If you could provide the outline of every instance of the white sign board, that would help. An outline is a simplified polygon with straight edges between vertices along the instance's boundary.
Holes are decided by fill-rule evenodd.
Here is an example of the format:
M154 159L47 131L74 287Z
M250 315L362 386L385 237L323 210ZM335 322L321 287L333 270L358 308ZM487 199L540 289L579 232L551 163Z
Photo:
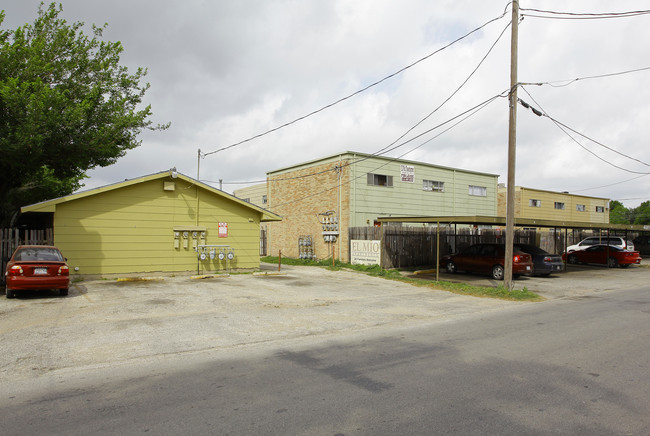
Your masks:
M405 165L401 164L400 167L401 181L403 182L414 183L414 176L415 170L414 166Z
M380 265L381 253L381 242L378 240L351 240L351 264L376 265Z

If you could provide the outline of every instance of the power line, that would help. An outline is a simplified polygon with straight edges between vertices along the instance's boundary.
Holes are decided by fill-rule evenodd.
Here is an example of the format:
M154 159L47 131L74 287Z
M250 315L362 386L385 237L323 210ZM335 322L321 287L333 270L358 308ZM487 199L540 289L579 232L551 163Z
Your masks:
M266 135L298 122L332 107L353 97L398 75L424 61L477 32L492 23L501 19L506 15L506 11L501 15L492 19L448 44L419 59L412 63L381 79L374 82L363 88L322 107L307 114L299 117L291 121L266 131L243 140L207 153L202 153L204 157L235 147Z
M553 81L543 82L520 82L520 85L531 85L538 86L549 85L553 87L564 87L574 83L578 81L582 81L592 79L602 78L628 74L637 72L650 70L650 67L643 67L641 68L635 69L612 73L608 73L599 75L588 76L571 79ZM561 85L553 85L556 83L565 83Z
M431 112L407 130L395 140L386 146L370 154L373 156L379 156L394 150L396 148L390 148L437 112L439 110L447 103L466 85L471 78L478 70L491 53L503 35L510 25L510 23L508 23L474 69L470 73L467 77L456 89L456 90ZM337 170L335 168L314 173L282 179L274 179L274 181L290 180L304 178L319 175L331 171ZM225 183L228 184L239 184L262 183L266 182L265 180L263 181L237 182ZM362 158L352 163L356 163L368 159L366 158ZM418 148L426 144L426 142L417 147ZM438 135L429 140L435 139ZM213 184L218 182L209 182ZM493 100L491 99L488 104ZM446 129L443 133L447 131Z
M486 107L498 98L505 98L510 90L507 90L482 102L469 109L413 138L402 143L385 152L390 152L411 142L440 127L460 118L460 120L441 133L396 158L392 158L383 164L369 171L375 171L397 160L441 135ZM272 206L275 208L301 202L308 199L325 193L338 188L342 182L340 182L331 187L315 193L287 202ZM352 165L378 155L371 155L371 156L358 159L355 161L344 164L343 167ZM366 173L357 176L354 180L365 177ZM281 179L276 181L288 180L286 179ZM270 180L271 183L277 180Z
M627 18L632 17L650 14L650 10L629 11L623 12L595 13L580 13L564 12L527 8L521 8L522 13L522 17L526 17L563 20L582 20L605 19ZM525 13L528 11L533 13Z
M553 118L549 115L526 89L522 86L522 90L527 93L532 100L541 108L541 113L539 110L535 112L538 116L544 116L549 119L572 140L582 148L600 160L614 167L624 171L636 174L641 174L645 175L650 173L635 171L621 167L603 158L587 148L574 138L567 130L571 131L598 145L632 160L639 162L649 167L650 165L640 160L624 154L610 147L604 145L578 132ZM525 107L531 105L521 104Z

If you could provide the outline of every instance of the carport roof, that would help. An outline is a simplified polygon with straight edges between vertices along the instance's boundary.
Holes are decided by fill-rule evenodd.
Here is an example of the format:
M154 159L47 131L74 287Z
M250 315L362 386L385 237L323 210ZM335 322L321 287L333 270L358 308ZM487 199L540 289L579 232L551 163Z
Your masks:
M506 226L506 218L497 216L424 216L394 217L380 217L376 220L382 223L425 223L458 224L483 225ZM515 218L515 226L520 227L537 227L552 228L575 229L606 229L617 230L640 231L649 230L640 225L633 225L585 222L558 220L548 220L521 218Z

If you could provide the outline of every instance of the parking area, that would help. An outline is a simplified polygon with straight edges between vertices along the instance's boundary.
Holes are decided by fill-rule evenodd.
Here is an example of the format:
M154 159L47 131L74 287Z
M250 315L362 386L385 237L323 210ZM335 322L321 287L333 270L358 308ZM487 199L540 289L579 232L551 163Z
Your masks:
M216 349L243 348L258 349L287 340L302 341L360 333L371 329L408 327L419 323L452 322L457 319L508 309L525 303L470 297L346 271L334 272L314 267L283 267L282 275L272 274L278 267L264 266L269 274L236 274L198 279L187 275L139 278L122 281L114 279L87 280L74 283L68 297L60 297L56 293L38 292L22 294L15 299L0 298L0 379L33 377L53 371L67 371L84 366L111 366L134 359L162 359L172 354L195 353ZM588 266L574 266L565 273L545 278L521 278L515 281L516 286L537 292L548 299L582 297L625 287L648 286L650 267L636 266L626 269L612 269ZM442 280L471 282L477 284L495 284L490 278L467 275L443 275Z

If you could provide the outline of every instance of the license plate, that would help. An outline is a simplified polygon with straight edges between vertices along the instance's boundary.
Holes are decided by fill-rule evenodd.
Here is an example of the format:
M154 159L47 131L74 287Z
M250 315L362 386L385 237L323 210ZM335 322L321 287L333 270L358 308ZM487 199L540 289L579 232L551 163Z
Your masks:
M530 266L526 266L526 270L529 271L530 271L531 267L530 269Z
M34 268L34 275L47 275L47 268L37 267L38 268Z

